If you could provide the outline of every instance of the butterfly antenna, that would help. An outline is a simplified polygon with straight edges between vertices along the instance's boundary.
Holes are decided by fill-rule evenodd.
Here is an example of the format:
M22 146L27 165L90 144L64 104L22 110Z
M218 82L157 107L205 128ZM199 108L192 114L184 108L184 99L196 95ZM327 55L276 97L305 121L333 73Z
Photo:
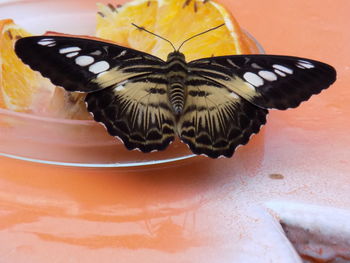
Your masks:
M172 43L172 42L167 39L164 38L150 31L149 31L143 27L141 27L133 23L130 23L134 26L140 30L144 31L153 35L168 42L173 48L175 52L176 50L176 49Z
M212 28L200 33L193 36L189 38L182 42L182 43L178 49L176 50L179 51L184 44L190 40L201 35L209 32L219 28L225 25L225 23L222 24Z

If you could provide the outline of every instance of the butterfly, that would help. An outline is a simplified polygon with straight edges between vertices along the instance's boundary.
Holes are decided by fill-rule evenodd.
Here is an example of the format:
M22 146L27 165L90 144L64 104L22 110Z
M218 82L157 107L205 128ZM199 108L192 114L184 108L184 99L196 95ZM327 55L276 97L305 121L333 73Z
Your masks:
M109 134L119 138L129 150L138 149L144 152L163 150L178 136L196 154L202 154L212 158L232 156L237 146L247 144L252 134L258 133L261 126L265 124L269 108L283 110L296 107L302 102L330 86L336 80L336 71L332 66L318 61L297 57L273 55L238 55L211 57L186 62L185 57L179 50L186 41L222 26L221 25L189 38L177 49L167 40L157 35L171 44L175 50L168 55L166 61L150 54L106 42L91 39L61 36L35 36L19 39L15 45L15 52L22 61L51 80L53 84L60 86L70 92L85 92L87 108L97 122L104 124ZM155 34L135 25L140 29Z

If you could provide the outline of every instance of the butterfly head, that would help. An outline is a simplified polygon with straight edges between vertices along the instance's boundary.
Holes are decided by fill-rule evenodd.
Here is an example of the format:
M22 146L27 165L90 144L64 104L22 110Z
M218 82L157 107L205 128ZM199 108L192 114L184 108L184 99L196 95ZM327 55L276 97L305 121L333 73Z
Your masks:
M169 53L167 58L167 62L173 61L176 60L180 60L185 62L185 58L184 54L178 51L174 51L174 52Z

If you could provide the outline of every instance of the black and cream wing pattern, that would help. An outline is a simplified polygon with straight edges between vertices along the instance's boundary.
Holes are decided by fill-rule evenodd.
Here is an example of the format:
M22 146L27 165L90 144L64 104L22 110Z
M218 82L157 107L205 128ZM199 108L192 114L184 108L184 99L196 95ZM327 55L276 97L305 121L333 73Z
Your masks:
M206 58L193 61L188 64L189 71L193 77L189 79L187 84L188 94L183 114L178 125L178 133L181 139L186 142L194 153L207 155L214 158L221 156L231 157L237 146L246 144L249 140L251 135L259 132L261 126L265 124L268 109L276 109L283 110L297 107L302 102L307 100L314 94L320 93L323 89L327 88L335 81L336 75L334 68L324 63L308 59L286 56L260 55L237 55Z
M127 149L131 150L136 148L144 152L150 152L156 150L163 150L174 140L175 132L175 124L176 120L171 109L171 106L167 98L167 88L166 84L162 82L161 76L154 74L150 74L146 76L137 77L123 83L95 92L88 94L86 98L88 109L94 116L95 120L104 124L110 135L118 137L122 140Z
M232 56L227 56L206 58L193 61L188 64L191 72L216 82L226 87L235 92L240 96L256 106L267 109L276 109L283 110L299 106L301 102L308 100L312 95L320 93L324 89L328 88L336 79L336 71L332 66L318 61L308 59L289 56L267 55L236 55Z
M159 73L165 62L157 57L138 51L105 42L80 38L52 36L48 37L30 37L22 39L16 42L15 51L20 58L33 69L39 71L45 77L49 78L53 84L64 87L68 91L87 92L86 100L89 110L93 115L95 120L104 124L111 135L120 138L128 149L139 149L144 152L165 149L174 138L175 118L171 111L169 103L166 97L167 93L166 81Z
M56 36L25 37L16 42L15 51L22 61L48 78L55 84L61 86L67 90L87 93L86 100L88 110L93 114L95 120L103 124L111 135L120 138L129 150L138 149L144 152L163 150L178 136L196 154L201 154L214 158L222 156L231 157L238 146L246 144L253 133L258 133L261 126L265 124L269 109L284 109L297 107L301 103L330 86L336 80L336 73L333 67L318 61L295 57L268 55L239 55L204 58L187 63L183 54L176 50L168 55L167 62L146 53L109 43L90 39Z
M232 156L237 146L246 144L249 140L252 134L258 133L261 126L266 123L267 110L256 106L250 103L229 88L216 82L198 75L190 75L186 84L188 91L187 99L184 108L183 113L180 118L177 126L178 130L178 134L182 141L189 145L190 149L196 154L202 154L214 158L221 156L230 157Z
M83 38L56 36L39 37L34 36L21 39L15 43L15 51L22 61L30 66L33 70L37 70L45 77L49 78L53 84L64 87L68 91L91 92L103 89L134 77L150 74L156 72L164 62L160 59L149 54L101 41Z

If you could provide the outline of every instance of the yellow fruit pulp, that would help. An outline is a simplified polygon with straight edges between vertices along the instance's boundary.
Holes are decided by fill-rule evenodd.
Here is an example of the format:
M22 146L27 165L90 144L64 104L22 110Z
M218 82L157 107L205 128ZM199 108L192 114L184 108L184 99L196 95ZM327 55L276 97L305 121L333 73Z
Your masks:
M16 111L27 112L54 117L64 118L85 119L92 118L86 110L84 101L75 94L66 92L61 88L57 88L47 79L42 77L39 73L32 70L19 59L15 53L14 48L14 44L17 39L32 35L18 26L10 19L0 20L0 48L1 52L0 57L1 66L0 73L0 108L4 108Z
M32 112L34 108L38 112L45 111L50 99L52 96L54 88L50 81L42 77L38 72L34 72L17 57L14 50L14 44L17 39L32 35L17 25L10 19L0 20L0 48L1 52L0 57L1 66L0 73L0 108L5 108L16 111Z
M0 59L1 63L0 76L1 87L0 92L0 107L4 107L13 110L27 109L32 101L32 95L36 89L36 81L37 75L21 62L14 52L14 44L16 39L30 35L29 33L15 25L12 20L8 19L9 20L2 20L0 26L1 33L0 36L0 51L1 49Z
M225 22L225 26L193 39L188 42L179 50L184 53L188 61L204 57L239 54L248 54L254 52L258 52L257 47L250 42L241 30L237 22L228 12L224 7L212 1L194 0L134 0L119 7L115 7L110 4L106 5L98 4L97 27L96 36L114 41L119 44L150 53L164 59L173 50L170 44L163 40L143 31L138 30L130 23L134 23L169 40L178 48L183 41L194 35L219 25Z

